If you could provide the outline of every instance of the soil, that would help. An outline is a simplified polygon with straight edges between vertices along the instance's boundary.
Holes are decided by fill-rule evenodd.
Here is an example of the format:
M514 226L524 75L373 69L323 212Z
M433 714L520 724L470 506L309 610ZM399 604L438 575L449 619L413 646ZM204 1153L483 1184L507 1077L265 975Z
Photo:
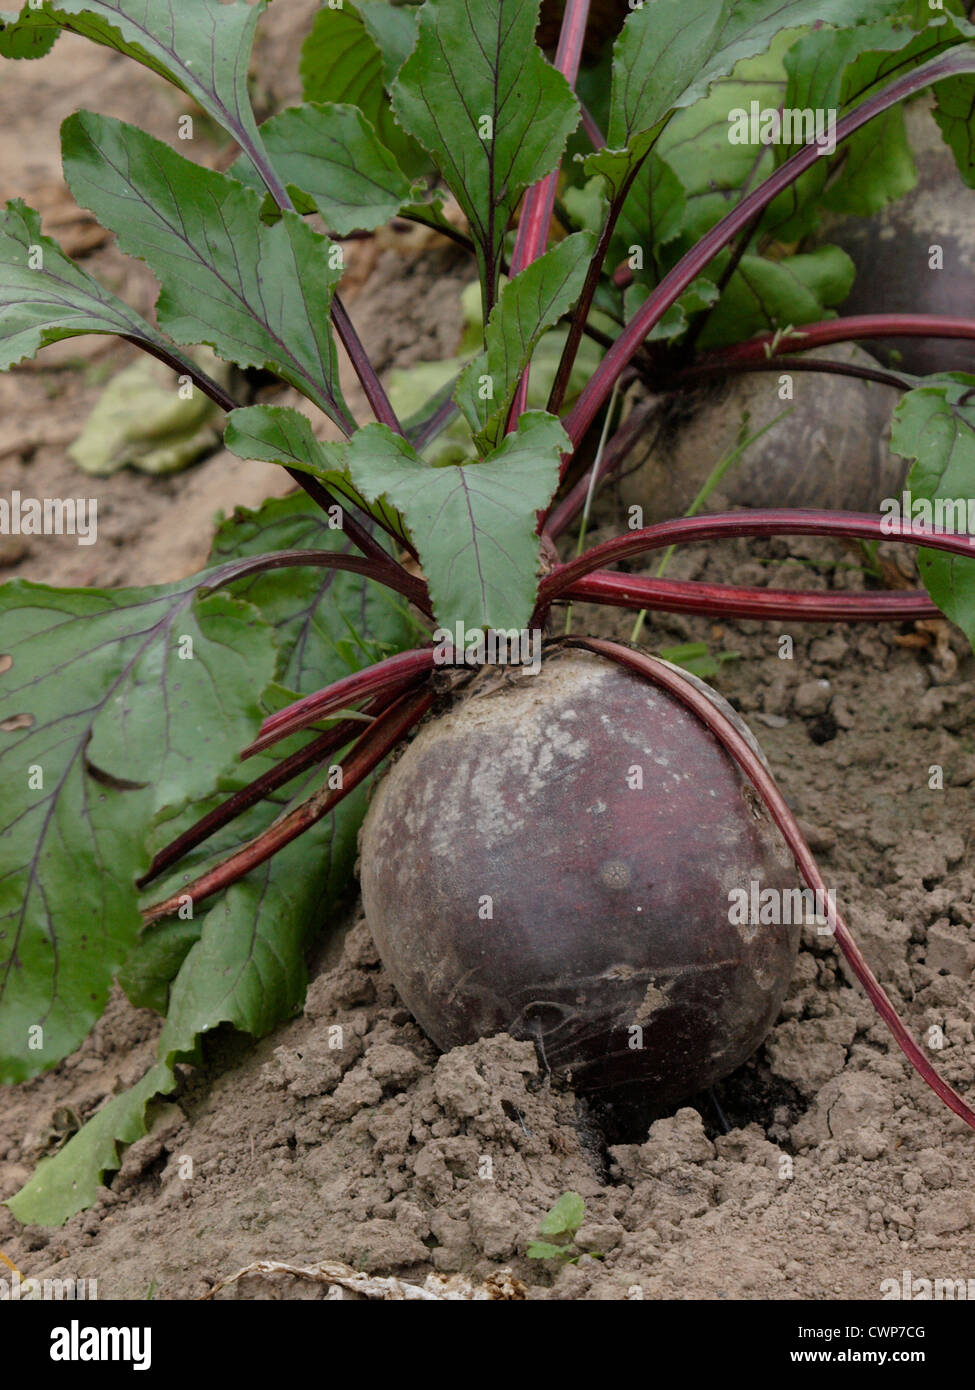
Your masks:
M974 1137L913 1075L827 938L808 927L781 1016L757 1054L708 1096L692 1097L634 1134L614 1134L566 1087L540 1071L533 1046L500 1035L439 1055L397 998L358 911L343 924L325 924L304 1014L256 1044L223 1031L208 1040L204 1066L182 1071L181 1085L92 1208L58 1229L23 1228L0 1206L0 1249L28 1277L96 1277L100 1296L196 1298L257 1259L307 1266L326 1260L420 1284L431 1274L461 1275L527 1299L879 1299L884 1279L969 1277L975 1213ZM713 681L753 728L871 962L894 1001L951 1082L970 1094L975 1066L974 662L960 634L944 623L846 629L659 617L643 634L653 650L695 640L736 655ZM216 455L178 477L82 479L64 452L106 376L131 358L101 339L75 339L0 380L0 476L3 491L98 496L102 544L85 550L66 538L0 554L0 577L92 584L158 582L200 567L214 511L288 490L277 470ZM166 134L181 106L166 87L107 52L65 40L43 64L2 68L0 118L23 137L8 142L0 192L34 201L57 184L58 116L87 103ZM14 1193L41 1157L150 1065L160 1020L117 995L80 1051L41 1079L0 1092L0 1196ZM453 350L462 324L456 292L471 272L452 252L360 244L350 266L349 303L370 349L398 365ZM667 573L723 583L855 587L863 581L857 552L808 540L682 551ZM47 229L89 240L84 263L146 311L154 298L153 284L54 194ZM586 1199L576 1263L526 1258L541 1215L568 1189ZM216 1292L219 1298L322 1298L329 1286L294 1274L254 1273ZM576 607L573 630L628 637L632 616ZM418 296L429 296L424 335L417 338ZM610 531L612 498L606 499L596 536ZM890 577L902 561L880 554Z

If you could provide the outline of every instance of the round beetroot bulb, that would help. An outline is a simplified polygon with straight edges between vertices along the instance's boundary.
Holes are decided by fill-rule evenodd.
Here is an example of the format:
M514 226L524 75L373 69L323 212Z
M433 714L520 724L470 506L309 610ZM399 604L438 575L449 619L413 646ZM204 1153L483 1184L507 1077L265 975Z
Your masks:
M799 927L732 923L733 890L796 888L794 861L754 790L708 730L671 695L613 664L578 650L547 656L538 675L503 674L424 727L378 788L361 833L361 879L365 909L379 952L403 1000L432 1040L443 1050L501 1031L537 1040L550 1068L569 1075L575 1089L602 1097L664 1104L694 1094L731 1072L757 1048L775 1020L794 965Z

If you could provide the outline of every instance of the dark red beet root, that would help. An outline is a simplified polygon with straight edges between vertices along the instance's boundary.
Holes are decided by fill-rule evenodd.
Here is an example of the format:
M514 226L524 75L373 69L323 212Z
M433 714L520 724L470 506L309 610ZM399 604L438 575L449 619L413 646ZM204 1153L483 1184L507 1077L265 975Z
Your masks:
M773 1023L791 975L798 943L798 926L732 926L729 911L731 889L795 889L795 862L760 800L711 733L668 693L615 665L578 651L548 655L538 676L525 675L468 697L422 730L379 787L362 832L361 876L365 910L380 953L401 996L425 1031L443 1050L501 1031L539 1040L548 1064L598 1099L665 1104L696 1093L731 1072L757 1048ZM633 767L643 768L643 788L631 787ZM740 726L729 706L708 692Z
M857 271L853 289L840 310L843 315L894 313L966 316L971 310L975 277L975 191L963 184L953 156L926 104L919 103L906 109L907 128L916 159L919 180L915 188L870 218L848 218L827 227L822 238L840 246L851 256ZM885 362L895 350L897 364L909 372L924 375L938 372L975 370L975 342L932 338L874 339L867 347ZM935 247L940 247L943 268L932 268L931 259Z

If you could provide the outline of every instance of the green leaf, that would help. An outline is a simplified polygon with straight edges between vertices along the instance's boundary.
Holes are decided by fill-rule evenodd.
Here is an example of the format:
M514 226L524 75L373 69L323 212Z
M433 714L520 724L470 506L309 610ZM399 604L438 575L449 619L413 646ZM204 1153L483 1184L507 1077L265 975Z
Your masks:
M606 178L613 198L622 195L627 178L656 142L668 114L676 105L687 105L706 92L707 83L688 83L689 74L698 74L715 53L728 4L716 5L710 0L657 0L630 13L614 46L613 74L607 146L588 157L584 165L589 175L601 174Z
M277 463L312 474L333 487L344 481L342 472L344 464L343 445L317 440L307 416L292 407L262 405L239 408L227 414L225 429L225 445L242 459L256 459Z
M449 238L457 235L458 230L445 214L446 192L443 188L433 187L417 200L404 202L399 210L401 217L419 222L432 229L440 232Z
M973 135L973 114L975 110L975 76L964 73L938 85L936 89L936 105L934 114L946 142L952 150L962 177L967 186L975 188L975 139Z
M432 411L452 397L460 373L470 360L469 356L415 364L391 372L388 386L390 399L409 437L419 422L426 422ZM544 410L560 363L567 334L567 328L557 327L544 333L533 352L526 409ZM464 463L471 455L474 445L470 426L459 410L446 427L422 449L424 458L434 466ZM581 342L566 389L563 407L570 408L592 376L603 356L603 349L587 336ZM598 325L602 328L601 316L595 315ZM479 289L473 281L471 288Z
M482 0L476 5L427 0L420 11L416 44L393 84L393 108L398 120L430 153L467 217L478 252L487 311L493 304L498 284L505 231L525 189L556 167L568 136L578 122L578 107L565 78L545 61L534 42L539 0Z
M482 453L498 446L505 432L508 415L519 381L543 333L573 306L581 291L597 239L592 232L580 232L567 237L539 257L505 285L489 317L485 332L486 352L474 359L461 374L454 397L475 433L475 444ZM482 400L479 390L485 381L491 387L491 398Z
M585 1214L585 1202L581 1195L572 1191L564 1193L540 1221L538 1229L540 1235L551 1236L567 1234L573 1236L581 1225Z
M570 1247L557 1245L550 1242L530 1241L526 1249L526 1257L536 1259L549 1259L553 1258L566 1259L571 1257L572 1252Z
M343 428L350 420L339 386L336 352L329 325L332 292L342 274L341 255L296 214L286 212L273 227L260 221L261 195L223 174L194 164L136 127L88 112L78 112L61 126L65 176L76 199L117 235L120 249L147 262L163 284L156 309L160 324L178 343L207 343L223 357L239 365L268 367L303 393Z
M712 83L731 72L740 60L765 52L779 33L816 24L848 27L898 11L898 0L744 0L726 0L718 6L711 0L655 0L634 10L628 17L615 46L607 148L587 158L586 172L604 174L615 198L623 189L627 176L654 145L670 112L693 104L706 95Z
M934 89L935 101L935 118L942 131L943 137L953 152L959 172L967 186L975 188L975 77L971 74L960 74L936 85ZM943 22L945 38L949 42L971 41L975 36L975 24L971 23L962 0L947 0L946 8L953 11L933 19L922 11L918 24L926 23L933 29L938 19Z
M258 1038L301 1008L307 983L306 954L312 941L349 885L355 859L358 828L366 808L366 786L357 789L315 827L230 888L204 916L199 941L191 948L172 986L167 1020L159 1044L159 1058L170 1061L194 1055L200 1037L225 1022ZM234 827L228 827L217 847L203 846L208 853L192 857L162 885L153 885L153 897L178 889L178 884L199 873L203 864L232 851L321 784L324 776L319 769L286 792L279 792ZM167 840L200 815L210 802L189 806L186 813L165 826ZM234 779L239 786L273 766L275 757L253 759Z
M794 151L789 142L768 146L729 138L732 114L779 109L844 112L892 77L942 50L952 42L948 29L938 20L917 35L901 17L845 30L821 28L797 38L795 29L778 34L766 53L738 62L730 75L713 83L708 96L673 114L654 149L672 166L686 192L687 211L677 252L684 251L730 210L747 188L754 187ZM878 117L842 145L834 156L826 155L775 200L762 216L759 237L793 243L815 230L823 208L866 216L912 187L916 175L899 107ZM669 269L675 257L667 254L662 269Z
M143 343L167 347L166 340L140 316L84 272L65 255L55 241L41 232L40 215L20 200L9 201L0 216L0 370L5 370L26 358L33 357L40 348L60 340L87 333L128 335Z
M891 201L904 195L915 185L917 176L916 166L906 132L902 107L898 107L875 118L846 142L845 154L836 177L824 191L823 206L835 211L861 217L871 216Z
M779 32L814 26L828 26L839 29L860 25L900 13L904 7L904 0L731 0L723 6L723 20L713 57L698 81L710 83L714 77L728 72L742 58L764 51Z
M970 398L975 390L975 378L961 374L952 374L942 379L928 378L928 383L906 394L895 409L892 424L891 448L898 454L914 461L906 485L914 502L947 504L947 524L954 526L963 518L955 518L952 509L957 505L966 520L956 528L963 533L975 494L975 402ZM947 616L963 630L975 647L975 560L922 548L918 556L919 571L931 597ZM923 508L914 515L901 518L938 524L937 513L926 517Z
M651 153L637 172L619 215L610 247L609 263L612 268L639 251L643 264L632 266L635 279L644 280L653 285L662 277L655 252L670 243L680 232L686 212L686 195L683 185L671 166L655 152Z
M310 474L326 484L333 492L363 507L369 506L349 481L345 469L344 445L318 441L307 417L293 408L263 405L237 409L228 414L225 431L225 445L240 457L275 463ZM385 527L400 536L404 535L402 521L394 509L379 504L370 509Z
M145 928L118 975L118 982L132 1004L138 1008L150 1008L161 1014L165 1014L169 1004L170 987L191 948L200 937L201 924L199 920L174 918L154 923Z
M381 54L384 78L388 85L392 82L414 47L417 27L417 10L415 6L398 5L386 0L360 0L356 7L361 21Z
M707 643L686 643L669 649L660 649L657 654L660 658L673 664L678 665L705 680L713 680L719 673L723 664L740 658L740 653L732 651L722 651L712 654Z
M841 32L820 29L804 35L791 47L783 60L788 78L783 104L795 108L838 109L858 101L904 66L905 58L912 64L931 56L944 45L931 36L942 31L935 29L918 35L904 17ZM800 144L786 142L781 147L783 161Z
M357 106L408 177L415 177L429 170L429 158L394 120L386 91L411 50L416 34L416 10L411 7L394 7L376 0L353 4L346 0L340 8L322 6L302 47L300 68L305 101L345 103Z
M613 43L609 40L618 32L620 21L617 17L612 26L613 32L599 35L600 50L597 58L593 60L588 53L578 72L573 87L580 104L584 104L599 129L605 132L609 119L609 105L612 73ZM583 161L594 147L581 123L568 139L560 177L560 190L563 201L569 186L581 184L584 180ZM596 21L594 15L590 20L589 34L591 43Z
M568 331L564 326L550 330L543 335L533 354L527 401L528 408L544 410L556 377ZM566 389L563 406L567 410L582 391L595 371L604 354L604 349L587 336L581 342ZM589 323L606 331L609 326L601 315L595 312L589 318Z
M758 333L821 320L827 316L826 307L841 303L852 286L855 272L852 262L845 252L834 246L823 246L812 252L799 254L777 261L750 255L743 256L736 271L711 314L699 340L701 348L717 347L741 341ZM714 269L719 272L722 261L717 261Z
M172 1069L158 1062L134 1087L113 1098L86 1123L57 1154L41 1160L31 1178L6 1204L18 1220L27 1224L60 1225L71 1215L95 1204L103 1173L120 1167L119 1146L132 1143L146 1133L145 1109L155 1095L171 1092L176 1083Z
M239 883L198 920L172 919L147 928L119 976L131 999L149 1007L168 1006L168 1017L159 1045L159 1061L136 1087L102 1109L60 1153L45 1162L10 1204L19 1220L54 1225L95 1201L104 1174L119 1167L118 1144L130 1143L145 1131L145 1109L155 1094L172 1090L174 1063L198 1058L200 1038L224 1022L259 1037L300 1007L305 989L305 957L312 940L349 890L358 830L369 794L364 785L347 797L329 817ZM239 580L231 587L235 596L258 605L278 635L283 679L323 685L372 660L378 652L410 645L414 622L375 585L356 576L310 569L279 570ZM280 549L334 548L345 543L306 496L298 495L266 502L257 512L239 511L218 530L213 553L220 574L242 559ZM322 771L314 769L219 831L147 891L151 900L164 897L240 846L322 783ZM152 849L157 849L292 750L289 742L219 776L217 788L198 800L162 808L155 819ZM342 621L355 622L361 641L350 652L341 648Z
M694 316L717 303L719 296L717 285L702 275L697 278L663 316L648 336L648 341L668 341L680 337L685 331ZM651 283L637 281L624 292L625 317L628 322L651 293Z
M296 693L316 689L397 651L416 645L421 629L404 604L382 586L351 573L310 566L264 570L228 585L228 592L259 609L276 633L278 651L277 684L266 688L262 703L266 709L292 703ZM211 556L214 565L283 550L346 551L351 547L342 533L332 529L324 512L302 492L267 501L256 511L238 509L217 531ZM147 927L119 979L134 1003L164 1009L169 986L189 948L199 936L199 923L172 920ZM188 824L292 750L289 744L261 760L253 759L219 779L219 794L194 805L190 814L183 808L161 812L153 848L159 849ZM172 889L239 847L244 840L261 832L281 806L270 802L234 822L184 861ZM150 891L153 899L166 895L157 883ZM334 892L344 886L335 880Z
M908 68L937 55L956 40L943 22L932 22L920 34L902 17L844 32L816 31L801 38L786 55L785 65L789 78L783 103L789 108L834 111L841 115ZM816 226L820 205L839 212L868 216L911 189L916 180L916 170L904 127L903 111L898 107L876 118L846 142L837 160L822 160L800 180L806 202L799 215L783 223L779 232L787 241L807 235ZM785 143L776 147L776 161L781 164L798 145Z
M142 840L148 820L158 807L208 789L215 769L234 758L261 721L260 692L275 673L273 634L254 609L222 592L200 597L200 590L235 572L232 565L158 588L112 591L51 589L19 580L0 587L0 775L5 792L0 817L0 1079L17 1082L49 1066L79 1045L102 1010L113 975L124 961L140 927L133 881L146 864Z
M29 9L26 1L20 12L0 11L0 57L11 59L36 59L44 56L51 50L61 31L48 15L41 11Z
M411 196L411 186L360 110L351 105L307 103L281 112L261 125L261 134L271 162L301 212L319 211L332 234L343 237L356 230L371 230L387 222ZM261 177L245 156L233 165L230 174L246 184L263 190ZM280 211L269 196L265 200L264 217L276 221Z
M58 1225L95 1202L105 1174L120 1167L119 1145L129 1144L146 1132L146 1108L155 1096L174 1090L176 1062L198 1060L200 1038L225 1022L258 1038L300 1008L307 984L305 954L324 914L347 885L354 862L358 827L365 809L365 787L360 787L306 835L233 886L201 920L198 939L183 958L170 991L168 1017L158 1044L158 1061L133 1088L108 1102L59 1153L41 1162L29 1181L8 1203L18 1220L31 1224ZM255 816L265 825L287 805L280 794L254 812L243 829L256 833ZM258 775L273 759L260 758L249 763L247 777ZM184 819L195 820L202 810L199 804L189 807ZM182 821L167 825L166 839L177 833ZM199 871L198 860L189 860L194 873Z
M539 539L535 532L535 512L546 505L557 488L561 453L569 446L559 421L539 411L521 415L516 433L506 436L502 445L482 462L434 469L422 461L405 439L380 425L366 426L349 441L347 457L351 479L369 500L383 496L401 511L416 544L439 624L452 630L459 621L472 628L520 629L527 626L533 607L538 579Z
M50 8L53 18L65 28L122 53L169 80L193 98L248 153L258 167L267 166L247 89L247 73L257 24L266 7L266 0L252 4L242 0L121 0L60 0Z
M729 112L751 109L750 102L756 101L760 109L777 108L784 103L786 76L783 59L796 37L790 32L774 39L768 51L737 63L730 74L712 84L709 95L674 113L654 148L654 154L663 158L676 174L685 192L686 206L680 242L671 249L674 256L687 249L735 205L746 187L753 187L774 170L773 149L729 140Z

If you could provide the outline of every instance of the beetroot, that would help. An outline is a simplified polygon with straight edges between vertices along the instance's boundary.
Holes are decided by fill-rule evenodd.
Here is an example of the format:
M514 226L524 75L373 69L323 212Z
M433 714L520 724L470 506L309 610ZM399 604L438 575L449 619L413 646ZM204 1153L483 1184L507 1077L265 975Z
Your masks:
M577 1091L663 1104L693 1094L731 1072L760 1045L776 1016L791 974L798 943L798 926L731 925L730 894L754 883L783 892L797 885L794 860L759 797L705 725L667 692L598 657L572 650L547 656L539 673L477 687L440 718L427 724L380 785L361 835L361 877L365 910L381 955L407 1007L443 1050L500 1031L536 1039L550 1068L569 1074ZM724 712L754 742L722 699L696 682Z
M645 524L683 514L706 483L712 468L736 449L744 432L754 440L707 497L706 511L724 511L737 507L825 507L841 510L876 511L884 498L897 495L903 486L906 464L890 452L890 416L899 396L892 388L869 381L794 370L789 398L779 396L779 377L804 360L799 353L773 374L734 375L708 383L696 398L665 398L627 459L620 476L620 497L625 506L641 505ZM846 343L812 353L817 360L870 366L876 362L865 352Z
M856 280L843 308L843 314L903 314L956 315L970 310L975 258L975 191L961 184L955 160L925 102L906 109L906 123L917 163L918 181L914 189L870 218L847 218L827 224L823 237L848 252L856 268ZM975 366L975 348L970 340L890 337L874 345L884 361L893 350L902 369L921 375L951 371L971 372ZM941 266L931 264L940 247Z

